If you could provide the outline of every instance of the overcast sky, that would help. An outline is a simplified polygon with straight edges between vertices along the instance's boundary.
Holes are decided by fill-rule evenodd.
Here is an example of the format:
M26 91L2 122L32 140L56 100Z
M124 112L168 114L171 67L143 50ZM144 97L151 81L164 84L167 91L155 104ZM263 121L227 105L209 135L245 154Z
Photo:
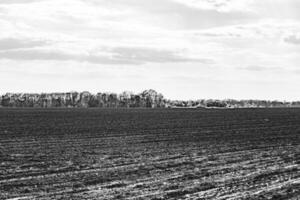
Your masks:
M103 91L120 92L126 90L137 92L152 88L164 94L166 98L177 99L215 98L300 100L300 0L294 0L0 0L0 92L65 92L73 90L82 91L87 90L93 92Z

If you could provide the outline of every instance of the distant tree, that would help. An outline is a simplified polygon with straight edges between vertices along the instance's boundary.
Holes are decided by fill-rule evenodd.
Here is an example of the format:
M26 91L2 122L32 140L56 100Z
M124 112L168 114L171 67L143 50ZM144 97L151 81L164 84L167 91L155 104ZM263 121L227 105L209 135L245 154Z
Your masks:
M157 93L155 90L151 89L147 90L146 90L141 93L141 96L144 101L145 105L145 107L151 108L158 107L159 107L163 98L163 96L162 95Z
M131 100L132 102L131 107L142 107L143 101L140 95L133 95L132 97L131 95Z
M125 91L121 93L119 99L119 103L120 107L125 107L129 108L132 103L131 101L131 97L133 94L134 93L127 91Z
M208 102L206 106L209 107L226 107L226 103L221 101L215 100L217 101L212 101Z
M9 107L10 105L10 97L7 95L6 95L2 96L1 106L2 105L4 107Z
M81 93L80 94L80 107L88 107L91 95L92 94L86 91Z
M102 93L101 96L101 100L103 107L109 107L108 98L109 94L105 93Z
M53 95L51 100L52 104L51 107L61 107L61 98L56 94L54 95Z
M155 107L165 107L165 105L164 96L160 93L158 93L155 97Z
M98 93L95 95L95 99L96 98L98 103L98 107L104 107L104 105L102 97L102 93Z
M108 94L110 95L108 97L109 107L117 107L118 105L118 95L114 93L110 93L112 94Z
M99 100L98 100L96 95L91 95L89 100L88 105L90 107L99 107Z
M72 93L68 92L69 93L65 93L64 96L64 103L66 107L73 107L74 105L73 104Z

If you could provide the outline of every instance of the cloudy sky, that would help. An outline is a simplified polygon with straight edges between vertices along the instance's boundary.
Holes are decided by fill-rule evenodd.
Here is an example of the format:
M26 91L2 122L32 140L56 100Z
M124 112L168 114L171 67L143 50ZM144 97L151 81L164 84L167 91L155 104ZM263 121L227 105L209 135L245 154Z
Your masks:
M139 92L145 89L152 88L164 94L167 98L180 99L218 98L300 100L300 0L294 0L0 0L0 92L64 92L73 90L82 91L87 90L92 92L103 91L120 92L125 90Z

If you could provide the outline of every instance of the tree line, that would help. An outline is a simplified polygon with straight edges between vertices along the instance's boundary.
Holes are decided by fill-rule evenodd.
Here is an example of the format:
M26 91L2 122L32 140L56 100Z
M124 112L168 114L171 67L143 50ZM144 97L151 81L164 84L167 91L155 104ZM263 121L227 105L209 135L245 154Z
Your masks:
M228 99L224 100L206 99L200 99L202 100L179 101L175 100L170 102L169 107L178 107L199 108L271 108L292 107L300 107L300 101L295 101L291 102L285 101L281 101L273 100L275 101L265 100L240 100Z
M283 101L252 100L235 100L231 99L223 100L204 99L198 100L181 101L177 100L171 100L165 99L163 95L152 89L149 89L137 94L125 91L120 94L112 93L108 92L93 94L87 91L83 92L52 93L43 93L39 94L35 93L7 93L1 96L0 97L0 107L39 107L43 108L64 107L82 107L86 108L88 107L111 108L255 108L278 107L300 107L300 101L289 102Z
M0 96L1 107L40 107L44 108L59 107L98 107L109 108L126 107L124 108L138 107L153 108L164 107L165 104L163 94L158 93L154 90L150 89L151 90L146 90L138 94L135 94L131 92L123 92L120 94L105 92L107 93L102 93L92 94L86 91L84 92L78 92L56 93L43 93L39 94L29 93L7 93L4 95Z

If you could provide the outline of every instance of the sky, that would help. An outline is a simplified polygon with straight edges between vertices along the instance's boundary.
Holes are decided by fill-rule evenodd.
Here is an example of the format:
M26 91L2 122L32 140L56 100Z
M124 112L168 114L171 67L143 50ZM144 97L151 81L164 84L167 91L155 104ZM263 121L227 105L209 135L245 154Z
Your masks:
M106 91L119 93L123 91L141 92L146 89L155 89L169 99L225 99L230 98L241 99L300 100L300 0L294 0L0 0L0 93L13 92L52 92L89 91L93 93Z

